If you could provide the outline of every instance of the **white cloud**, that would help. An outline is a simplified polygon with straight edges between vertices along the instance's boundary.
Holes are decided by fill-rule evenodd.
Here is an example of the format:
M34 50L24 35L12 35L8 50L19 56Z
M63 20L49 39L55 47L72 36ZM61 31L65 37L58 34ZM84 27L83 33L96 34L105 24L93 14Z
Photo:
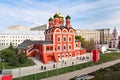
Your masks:
M0 13L2 17L2 18L7 17L12 17L11 20L11 21L17 20L18 22L20 21L24 22L29 25L30 23L37 26L38 25L42 24L47 23L49 17L53 16L58 10L58 8L60 5L62 10L61 10L64 15L70 14L72 18L72 24L75 24L72 26L76 26L77 27L82 25L83 26L92 26L88 28L94 28L93 26L96 26L95 28L97 28L98 25L102 26L113 25L119 25L120 21L120 11L119 13L120 5L120 1L118 0L100 0L89 2L80 3L82 2L80 1L75 1L70 2L69 0L65 1L59 0L61 1L52 1L48 3L48 2L36 0L37 1L27 0L22 0L19 2L20 1L15 1L11 2L15 5L9 5L4 3L0 3ZM4 27L11 26L10 24L6 24L6 26ZM10 22L12 23L14 22ZM21 23L20 25L22 25ZM68 3L69 2L71 3Z

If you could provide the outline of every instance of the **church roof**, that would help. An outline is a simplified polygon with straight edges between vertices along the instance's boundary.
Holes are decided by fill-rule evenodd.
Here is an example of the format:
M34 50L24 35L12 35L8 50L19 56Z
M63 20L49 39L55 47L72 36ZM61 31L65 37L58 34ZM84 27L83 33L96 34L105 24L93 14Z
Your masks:
M56 13L54 16L54 18L59 18L58 14Z
M60 18L64 18L64 17L61 13L57 13L59 17Z
M64 18L64 16L60 13L56 13L54 16L54 18Z
M28 46L36 44L52 44L54 42L50 41L37 41L25 40L24 42L18 45L19 50L20 49L24 49L28 48Z
M70 19L72 18L68 15L67 14L66 19Z
M50 16L49 21L53 21L52 16L51 18Z

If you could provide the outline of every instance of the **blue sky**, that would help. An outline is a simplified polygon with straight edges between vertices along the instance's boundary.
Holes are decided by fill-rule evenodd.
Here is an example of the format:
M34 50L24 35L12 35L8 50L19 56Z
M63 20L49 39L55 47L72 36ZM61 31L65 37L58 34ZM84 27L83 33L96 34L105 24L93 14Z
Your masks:
M45 24L48 22L48 18L52 16L57 12L60 10L60 11L65 17L68 13L71 17L71 23L73 27L73 28L78 29L93 29L91 30L105 28L109 28L112 30L115 25L120 33L120 0L0 0L0 30L8 29L7 28L7 27L15 25L21 25L31 27L38 26L44 24ZM61 7L60 9L58 8Z

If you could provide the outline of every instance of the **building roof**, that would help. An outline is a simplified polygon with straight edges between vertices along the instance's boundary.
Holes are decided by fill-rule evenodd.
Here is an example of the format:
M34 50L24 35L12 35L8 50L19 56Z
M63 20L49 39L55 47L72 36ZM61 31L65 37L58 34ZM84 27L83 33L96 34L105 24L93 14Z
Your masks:
M49 21L53 21L52 16L51 18L50 16Z
M13 26L8 27L8 29L15 30L29 30L30 28L25 26L17 25Z
M68 15L67 14L66 19L70 19L72 18Z
M1 31L0 34L1 35L37 35L44 36L44 31L36 31L24 30L3 30L5 31Z
M37 26L30 29L30 30L35 31L46 31L44 30L48 29L48 24L44 24L44 25Z
M60 18L64 18L64 17L61 13L57 13L59 17Z
M50 41L37 41L25 40L24 42L18 45L18 48L21 49L26 49L28 46L36 44L52 44L54 42Z
M64 29L68 29L66 30L73 29L75 32L76 30L75 29L71 27L67 28L67 27L62 25L62 26L56 28L62 29L60 30ZM56 29L55 25L54 27L49 28L44 31L48 31L52 29L54 29L52 30Z

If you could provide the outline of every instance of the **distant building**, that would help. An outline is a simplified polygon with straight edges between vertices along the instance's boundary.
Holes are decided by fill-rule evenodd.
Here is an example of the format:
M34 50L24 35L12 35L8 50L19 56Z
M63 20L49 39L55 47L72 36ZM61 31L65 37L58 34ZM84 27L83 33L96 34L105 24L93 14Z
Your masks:
M109 28L107 29L98 29L96 30L100 31L100 44L109 44L110 38L110 29Z
M99 29L95 30L78 30L76 31L76 35L80 36L84 38L86 38L84 39L88 41L92 39L98 44L108 44L110 40L110 30L108 29Z
M46 31L44 30L48 29L48 24L43 24L45 25L41 25L36 27L31 28L30 30L35 31Z
M120 45L120 36L119 38L118 33L116 27L115 27L112 33L112 37L110 41L109 46L111 48L118 48Z
M8 27L8 29L13 30L30 30L30 28L24 26L18 25L14 25L16 26L12 26Z
M39 59L41 59L42 62L46 64L50 62L48 61L53 61L58 62L65 59L70 59L74 57L79 57L81 55L86 53L86 51L81 49L81 43L77 40L75 40L75 32L76 30L72 28L70 20L71 20L71 18L68 14L66 17L66 23L64 26L64 17L59 13L58 13L54 15L54 19L52 18L49 19L49 28L45 30L44 35L45 33L45 41L32 41L28 40L23 42L23 43L18 46L19 51L26 51L27 55L29 56L33 56Z
M42 31L37 31L23 30L19 30L10 29L2 31L0 33L0 48L5 48L9 46L11 42L13 46L15 47L19 46L17 45L23 42L23 41L27 39L34 40L44 40L45 39L44 34L44 32Z
M90 41L92 38L98 45L100 42L100 31L94 30L76 30L76 34L77 36L81 36L82 37L86 39L84 40Z

